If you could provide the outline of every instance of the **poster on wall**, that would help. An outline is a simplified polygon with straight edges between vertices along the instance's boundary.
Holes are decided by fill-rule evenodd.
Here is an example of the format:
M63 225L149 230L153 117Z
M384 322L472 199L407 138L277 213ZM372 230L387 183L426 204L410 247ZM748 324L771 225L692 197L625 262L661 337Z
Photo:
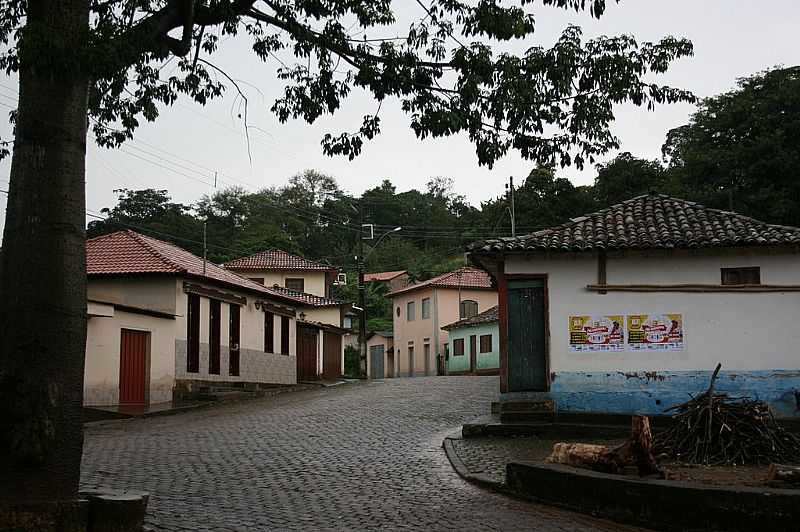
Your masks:
M624 320L622 315L605 315L601 316L591 315L583 316L569 316L569 350L573 352L619 352L625 350L623 328Z
M628 348L632 351L648 350L653 351L680 351L684 349L684 334L682 314L639 314L627 316L627 340Z

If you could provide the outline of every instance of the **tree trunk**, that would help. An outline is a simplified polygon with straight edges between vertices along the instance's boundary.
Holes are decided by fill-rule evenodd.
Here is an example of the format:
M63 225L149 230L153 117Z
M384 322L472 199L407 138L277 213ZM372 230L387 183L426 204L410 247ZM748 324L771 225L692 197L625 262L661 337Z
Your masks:
M82 65L89 31L88 0L29 0L26 25L20 43L19 100L3 246L0 285L0 471L0 508L73 499L77 498L83 438L81 415L86 326L85 218L85 165L88 76Z

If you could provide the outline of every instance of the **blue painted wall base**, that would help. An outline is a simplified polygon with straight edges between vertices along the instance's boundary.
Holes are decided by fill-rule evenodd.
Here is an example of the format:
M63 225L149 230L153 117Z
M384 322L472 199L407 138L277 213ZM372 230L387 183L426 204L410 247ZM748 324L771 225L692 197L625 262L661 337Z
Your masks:
M662 371L604 372L553 372L550 392L513 392L501 394L501 401L518 400L554 400L558 411L661 415L668 407L688 401L691 396L707 390L713 371ZM715 387L717 392L726 393L733 397L748 397L768 403L777 417L800 417L800 370L765 370L761 371L721 371Z

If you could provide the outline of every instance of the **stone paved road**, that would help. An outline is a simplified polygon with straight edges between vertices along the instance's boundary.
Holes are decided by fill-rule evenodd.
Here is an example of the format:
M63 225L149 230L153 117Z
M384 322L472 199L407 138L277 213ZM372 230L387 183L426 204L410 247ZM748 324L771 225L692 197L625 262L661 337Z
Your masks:
M360 383L245 402L173 416L127 421L87 428L81 483L86 487L99 485L120 489L148 490L151 494L147 523L153 530L205 531L418 529L425 530L530 530L553 531L633 530L599 520L490 493L462 481L452 469L441 448L443 437L480 413L486 412L498 389L496 377L433 377Z

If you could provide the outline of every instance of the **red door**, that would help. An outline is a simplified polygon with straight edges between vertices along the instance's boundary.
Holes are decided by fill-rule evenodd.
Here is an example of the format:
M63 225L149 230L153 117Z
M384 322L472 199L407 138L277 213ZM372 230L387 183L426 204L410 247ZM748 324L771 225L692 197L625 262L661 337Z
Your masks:
M318 333L317 329L310 327L298 325L297 330L296 359L297 358L297 381L317 380L320 377L317 373L317 343Z
M341 377L341 356L342 338L340 335L325 331L323 335L323 376L327 379L336 379Z
M147 401L146 387L147 379L147 358L150 341L150 332L121 329L120 367L119 392L119 404L124 405L145 405Z

